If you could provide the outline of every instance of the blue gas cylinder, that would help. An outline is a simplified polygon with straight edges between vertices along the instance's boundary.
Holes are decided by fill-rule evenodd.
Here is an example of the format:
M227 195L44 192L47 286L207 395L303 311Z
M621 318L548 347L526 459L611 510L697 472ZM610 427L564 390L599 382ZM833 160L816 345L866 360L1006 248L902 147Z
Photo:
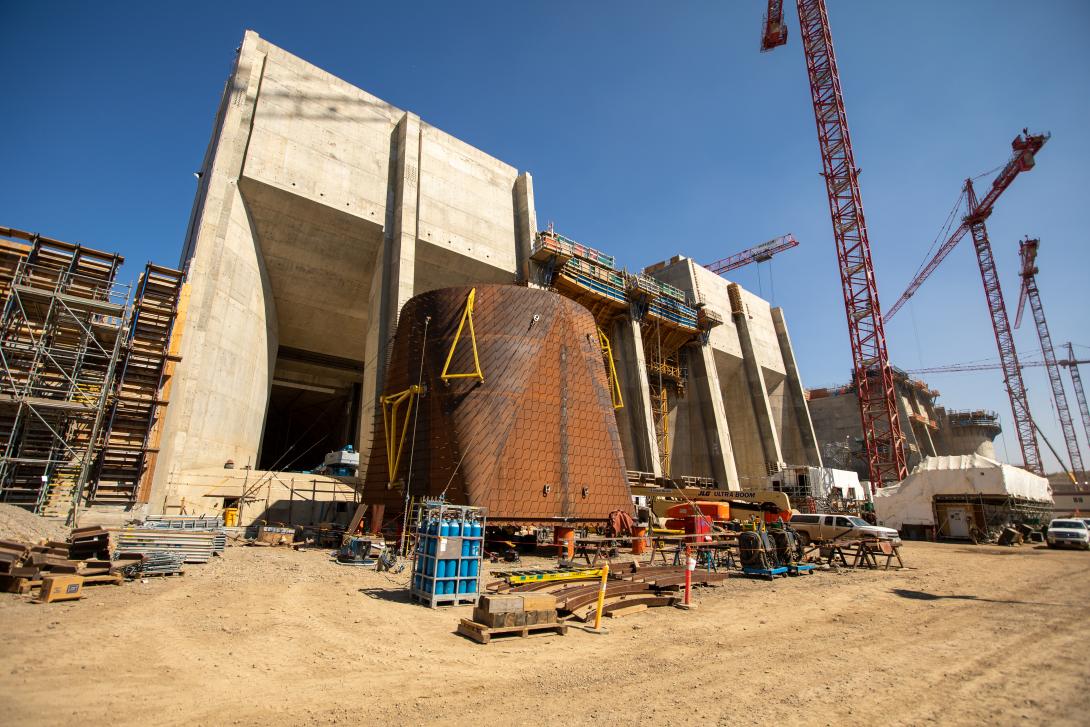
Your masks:
M473 577L477 576L479 572L479 560L468 560L468 566L467 575Z

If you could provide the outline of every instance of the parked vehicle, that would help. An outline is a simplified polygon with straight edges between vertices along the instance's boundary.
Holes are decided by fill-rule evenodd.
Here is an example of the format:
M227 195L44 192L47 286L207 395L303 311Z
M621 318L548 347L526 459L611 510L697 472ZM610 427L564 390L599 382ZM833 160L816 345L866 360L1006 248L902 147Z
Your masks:
M855 540L867 538L875 538L892 541L895 545L901 545L901 539L897 530L890 528L871 524L859 517L845 515L796 513L791 517L790 526L798 532L800 540L806 545L812 542L826 542L836 540Z
M1090 551L1090 529L1085 521L1080 519L1054 519L1049 524L1047 534L1047 544L1049 548L1066 547L1077 547Z

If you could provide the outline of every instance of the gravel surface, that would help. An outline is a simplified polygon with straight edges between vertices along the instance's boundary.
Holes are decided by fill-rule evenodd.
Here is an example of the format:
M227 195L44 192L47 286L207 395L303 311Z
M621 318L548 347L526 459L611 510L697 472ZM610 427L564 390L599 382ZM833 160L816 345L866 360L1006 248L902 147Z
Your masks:
M0 502L0 539L8 539L30 544L37 544L41 539L65 541L68 536L69 531L60 520L42 518L22 508Z
M692 612L660 607L607 622L608 634L596 635L572 628L566 636L499 640L481 646L454 633L471 608L430 610L407 602L407 573L395 576L334 564L326 552L234 546L205 566L187 566L186 575L86 588L83 601L41 605L14 594L0 594L0 690L5 724L20 725L309 725L644 725L1004 725L1084 723L1090 708L1085 632L1090 619L1090 554L1075 551L909 543L902 549L908 569L900 571L830 571L772 582L732 578L720 587L698 590Z

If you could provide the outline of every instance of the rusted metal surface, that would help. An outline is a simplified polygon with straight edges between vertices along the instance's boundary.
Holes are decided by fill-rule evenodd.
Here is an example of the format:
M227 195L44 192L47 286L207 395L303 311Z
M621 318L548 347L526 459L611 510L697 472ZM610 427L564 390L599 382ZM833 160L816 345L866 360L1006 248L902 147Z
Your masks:
M402 310L387 371L384 395L394 395L420 383L424 386L413 413L398 470L391 484L381 409L376 418L363 500L386 505L389 512L402 511L406 482L413 498L445 496L453 503L488 507L489 522L553 523L604 520L611 511L632 508L613 407L593 316L584 307L553 292L507 285L476 285L473 320L483 382L473 377L443 381L439 378L463 316L471 286L426 292L411 299ZM473 343L464 331L450 361L450 371L474 371Z

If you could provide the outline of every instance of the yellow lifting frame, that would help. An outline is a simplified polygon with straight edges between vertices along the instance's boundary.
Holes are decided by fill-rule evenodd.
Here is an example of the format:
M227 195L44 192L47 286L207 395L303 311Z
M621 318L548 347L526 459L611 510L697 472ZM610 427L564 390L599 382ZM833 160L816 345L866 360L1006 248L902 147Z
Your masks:
M608 366L608 370L610 390L613 408L616 410L622 409L624 406L621 390L609 339L600 326L597 329L601 350L605 357Z
M671 453L670 448L669 417L668 392L664 385L659 392L659 415L661 423L662 434L660 445L660 456L663 476L669 478L670 474Z
M440 378L445 382L457 378L477 378L483 383L484 379L480 364L473 320L473 313L476 289L472 288L468 296L464 312L444 365ZM469 332L472 348L475 371L459 373L449 373L450 364L464 328L468 320Z
M380 397L382 408L389 477L391 483L395 481L402 454L413 404L421 390L420 386L414 385L399 393ZM398 417L402 407L407 401L407 405L399 435Z

